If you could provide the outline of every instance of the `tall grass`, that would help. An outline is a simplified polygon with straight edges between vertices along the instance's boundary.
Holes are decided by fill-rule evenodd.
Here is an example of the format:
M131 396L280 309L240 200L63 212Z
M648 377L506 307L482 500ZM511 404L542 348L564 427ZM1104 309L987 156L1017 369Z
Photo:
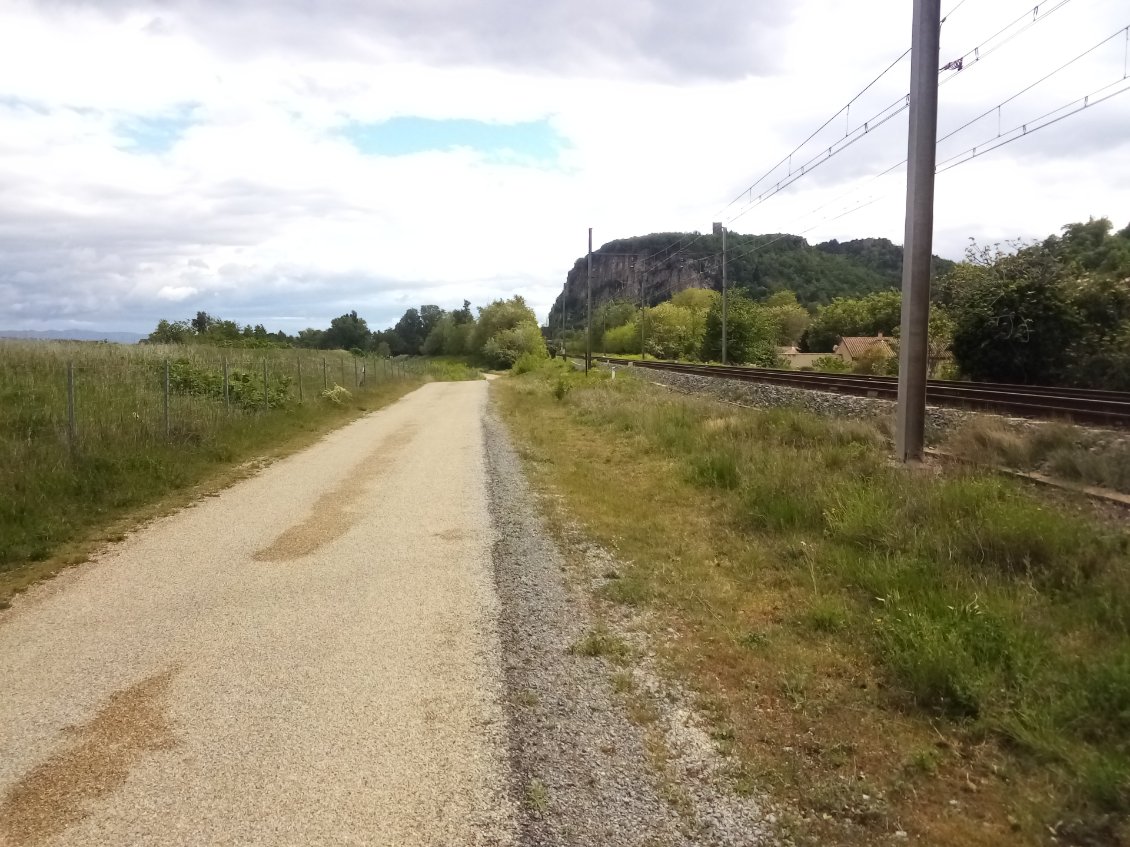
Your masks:
M889 706L1004 745L1035 766L1047 767L1063 792L1057 807L1098 820L1103 814L1130 815L1130 537L1123 528L1053 506L1016 481L965 468L912 472L889 461L887 439L872 423L823 419L801 411L736 409L705 400L661 393L630 378L583 381L557 400L550 376L534 374L513 389L526 413L563 407L563 417L597 433L571 440L572 447L618 439L659 456L715 507L709 516L668 514L667 521L710 522L714 539L737 535L735 556L752 547L754 563L720 571L717 541L706 541L701 568L692 563L697 552L681 549L678 565L666 563L671 543L687 546L685 530L640 540L636 551L655 558L654 583L642 595L665 600L693 617L704 603L711 609L706 631L744 631L742 591L786 592L801 627L820 636L836 632L848 651L863 645L885 683ZM736 644L723 665L740 665L744 648ZM640 469L623 469L638 487ZM701 648L717 653L716 634ZM684 570L686 577L669 577L672 566ZM618 472L605 456L604 474Z
M213 472L252 457L300 433L318 431L398 396L425 378L424 363L358 358L343 352L223 349L195 347L0 341L0 565L0 576L54 556L62 547L130 510L201 481ZM73 415L68 415L68 366L73 372ZM169 389L166 402L166 364Z

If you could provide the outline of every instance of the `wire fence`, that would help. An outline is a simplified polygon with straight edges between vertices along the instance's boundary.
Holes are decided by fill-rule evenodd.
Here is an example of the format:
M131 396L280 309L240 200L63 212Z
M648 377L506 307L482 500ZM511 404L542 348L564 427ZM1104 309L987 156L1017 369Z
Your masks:
M258 350L93 344L2 342L0 346L0 434L9 461L17 462L61 445L74 453L103 445L116 447L173 441L201 443L228 428L254 426L272 416L297 413L319 404L342 404L357 400L391 380L415 378L428 372L426 362L357 356L337 351Z

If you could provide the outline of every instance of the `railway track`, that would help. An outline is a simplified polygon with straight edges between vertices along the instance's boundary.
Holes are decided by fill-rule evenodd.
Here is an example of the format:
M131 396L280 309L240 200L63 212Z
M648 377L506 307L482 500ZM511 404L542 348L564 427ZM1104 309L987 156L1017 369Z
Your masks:
M1130 426L1130 393L1109 391L1038 386L929 380L927 384L927 402L932 405L982 410L1008 415L1114 426ZM698 365L656 360L634 360L594 355L595 360L620 366L630 366L710 377L782 385L789 387L892 400L897 399L897 377L818 373L739 366Z

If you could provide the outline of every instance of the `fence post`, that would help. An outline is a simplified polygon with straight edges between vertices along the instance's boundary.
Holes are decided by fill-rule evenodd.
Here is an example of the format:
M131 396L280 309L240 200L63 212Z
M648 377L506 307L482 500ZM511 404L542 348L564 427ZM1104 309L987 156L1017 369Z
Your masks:
M341 367L341 384L343 388L346 381L346 373L345 360L341 359L340 363Z
M73 454L76 447L77 431L76 427L75 398L74 366L72 360L67 363L67 405L68 439L69 447Z
M323 357L323 384L324 390L328 390L328 368L327 361L325 357Z
M263 366L263 377L264 393L263 408L264 412L269 411L269 398L268 375L268 366L267 359L264 357Z
M360 386L359 366L356 358L354 358L355 382L355 387L359 388Z
M223 357L222 361L223 371L223 388L225 407L228 412L230 412L231 404L230 391L229 364L227 358Z
M169 359L166 358L164 364L164 421L166 438L171 437L170 400L170 366Z
M302 404L303 400L302 372L301 365L301 361L300 357L297 361L297 372L298 394L299 403Z

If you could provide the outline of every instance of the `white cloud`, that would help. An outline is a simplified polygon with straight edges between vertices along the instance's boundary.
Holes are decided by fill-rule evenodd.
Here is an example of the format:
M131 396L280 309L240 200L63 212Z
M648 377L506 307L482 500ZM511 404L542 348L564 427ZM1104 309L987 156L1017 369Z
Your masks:
M14 0L0 10L0 327L85 323L135 330L203 308L226 317L294 330L356 307L376 327L391 323L405 307L429 301L451 306L522 292L543 316L594 226L597 242L653 231L707 229L719 210L904 49L909 40L909 4L882 0L867 7L814 0L749 18L748 4L633 1L594 17L567 0L541 4L523 19L501 2L474 5L474 15L441 0L415 8L389 3L87 4ZM937 252L957 257L968 238L1043 237L1068 221L1106 214L1123 226L1130 217L1129 94L938 178ZM905 157L905 114L733 224L744 232L805 232L810 241L879 235L902 241L902 177L872 180L869 175ZM1078 0L942 87L942 131L975 116L1127 22L1120 0ZM512 123L548 119L568 145L556 164L521 164L467 149L392 157L364 156L338 134L340 127L405 115ZM1121 73L1123 57L1118 44L1002 109L1002 125L1023 120ZM1023 11L969 0L943 28L943 56L959 54ZM831 140L906 92L905 62L821 136ZM127 136L139 120L182 126L168 149L145 150ZM953 153L997 131L995 117L953 139ZM836 216L874 197L875 202L844 218Z
M162 300L166 300L172 302L181 302L195 296L199 293L195 287L189 286L163 286L157 293L157 297Z

